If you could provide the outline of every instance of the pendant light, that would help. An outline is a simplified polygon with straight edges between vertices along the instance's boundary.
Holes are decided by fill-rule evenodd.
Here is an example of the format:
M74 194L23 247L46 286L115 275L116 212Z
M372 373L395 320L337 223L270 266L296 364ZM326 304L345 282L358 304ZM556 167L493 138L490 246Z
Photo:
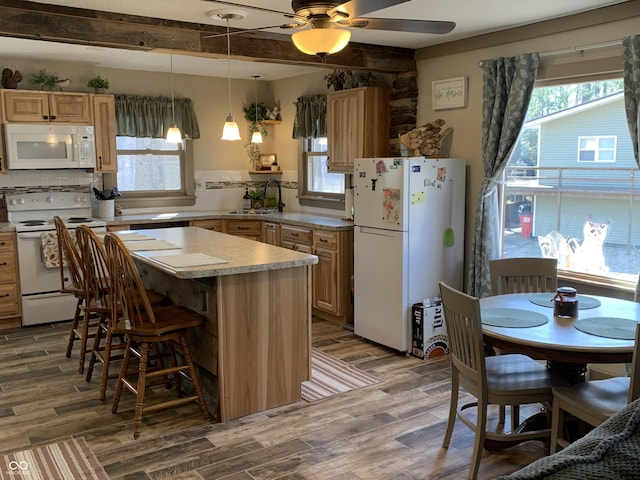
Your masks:
M228 78L229 112L225 122L221 139L231 141L241 140L238 126L231 112L231 106L232 102L231 97L231 87L230 64L230 36L229 19L233 18L237 18L235 14L231 13L221 14L220 17L226 20L227 26L227 62Z
M172 55L170 53L170 67L171 89L171 100L172 120L172 124L168 130L166 138L167 142L174 143L182 143L182 135L180 130L177 126L175 121L174 100L173 70Z
M257 79L260 78L260 75L253 75L255 82L255 121L254 126L255 130L252 135L251 143L263 143L263 139L260 130L258 119L258 107L257 84Z

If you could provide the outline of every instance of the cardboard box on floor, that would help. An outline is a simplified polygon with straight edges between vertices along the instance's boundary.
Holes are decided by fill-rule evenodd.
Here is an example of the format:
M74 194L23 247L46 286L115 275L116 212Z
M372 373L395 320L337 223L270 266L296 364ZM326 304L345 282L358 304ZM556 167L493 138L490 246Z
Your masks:
M412 306L412 355L425 360L441 356L449 353L448 339L445 326L443 309L439 298L435 300L417 303Z

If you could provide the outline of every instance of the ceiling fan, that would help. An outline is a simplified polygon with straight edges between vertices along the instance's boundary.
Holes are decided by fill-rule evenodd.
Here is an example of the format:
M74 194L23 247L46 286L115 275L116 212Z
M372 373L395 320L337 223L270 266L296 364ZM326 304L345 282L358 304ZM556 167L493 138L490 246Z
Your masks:
M293 13L219 0L205 0L220 4L278 14L293 21L282 24L243 30L238 33L279 27L285 29L301 29L292 35L292 39L297 48L304 53L323 57L341 50L348 44L351 34L348 28L363 28L379 30L436 34L443 34L451 32L456 24L448 21L440 21L405 19L373 18L363 16L385 8L405 3L410 0L292 0L291 4ZM226 19L231 18L218 14L219 18Z

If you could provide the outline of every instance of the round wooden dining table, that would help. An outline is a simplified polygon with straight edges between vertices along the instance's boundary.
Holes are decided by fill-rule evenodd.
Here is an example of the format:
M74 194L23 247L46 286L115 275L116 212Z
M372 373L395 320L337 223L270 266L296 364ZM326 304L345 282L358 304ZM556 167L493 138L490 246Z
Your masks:
M589 363L624 363L631 362L634 347L633 334L636 323L640 322L640 303L608 297L590 295L586 296L578 295L578 316L574 318L563 318L554 316L554 293L518 293L485 297L480 300L483 334L486 344L508 353L522 353L539 360L547 360L549 368L562 375L574 384L583 381ZM503 320L492 323L491 319L498 312L502 313ZM617 328L621 324L627 329L622 336ZM597 334L587 333L589 325L594 326ZM615 338L611 336L626 337L631 332L631 339ZM542 323L534 326L521 326ZM511 316L514 322L508 321Z

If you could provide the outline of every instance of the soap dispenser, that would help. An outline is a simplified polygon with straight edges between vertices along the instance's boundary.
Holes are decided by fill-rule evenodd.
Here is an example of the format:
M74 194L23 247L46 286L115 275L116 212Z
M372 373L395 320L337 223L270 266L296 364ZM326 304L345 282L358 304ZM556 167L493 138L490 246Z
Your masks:
M249 195L248 188L248 186L245 190L245 193L243 197L243 209L249 210L250 208L251 210L251 199Z

